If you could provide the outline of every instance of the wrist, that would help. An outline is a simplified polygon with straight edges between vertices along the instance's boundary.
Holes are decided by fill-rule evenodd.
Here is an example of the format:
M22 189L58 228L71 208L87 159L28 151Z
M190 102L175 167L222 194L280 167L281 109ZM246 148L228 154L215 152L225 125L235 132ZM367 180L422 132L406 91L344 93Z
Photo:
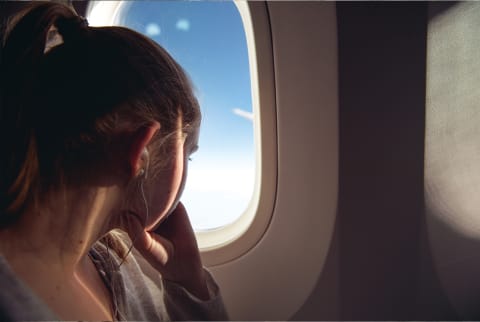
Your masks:
M192 275L185 279L175 282L179 284L183 287L190 293L202 301L206 301L210 299L210 295L204 270L203 269L197 274Z
M172 278L164 277L165 281L169 281L181 286L185 289L191 294L197 298L203 301L208 301L210 298L210 294L209 290L206 276L205 272L202 268L198 273L194 274L190 274L190 275L184 278Z

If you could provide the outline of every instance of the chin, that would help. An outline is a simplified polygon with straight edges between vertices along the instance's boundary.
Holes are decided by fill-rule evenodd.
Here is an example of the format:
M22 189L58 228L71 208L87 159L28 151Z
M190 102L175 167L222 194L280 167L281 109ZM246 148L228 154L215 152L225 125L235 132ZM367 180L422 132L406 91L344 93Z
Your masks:
M149 223L145 226L145 230L148 231L153 231L157 229L164 221L167 217L166 213L165 215L160 216L159 218L154 221Z
M174 210L170 210L167 212L165 212L160 215L161 216L156 216L145 225L145 230L148 231L153 231L157 229L170 215L173 211Z
M168 211L157 217L156 217L155 221L147 223L145 228L147 232L148 231L153 231L157 229L170 215L172 215L176 208L179 203L179 201L177 201L173 203L173 204L169 209Z

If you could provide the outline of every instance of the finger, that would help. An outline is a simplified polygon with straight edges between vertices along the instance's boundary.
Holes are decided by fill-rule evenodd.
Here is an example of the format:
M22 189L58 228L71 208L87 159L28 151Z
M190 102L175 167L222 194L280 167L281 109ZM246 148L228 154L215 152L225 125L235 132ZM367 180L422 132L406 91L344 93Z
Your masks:
M145 232L144 237L149 245L149 248L144 249L148 252L143 256L148 256L152 260L159 263L164 266L170 261L173 260L174 254L174 245L167 239L159 235L153 233Z
M164 266L174 254L174 247L172 243L165 238L156 234L147 232L137 216L132 215L128 217L128 227L127 232L134 246L151 264L158 263Z
M147 232L142 229L139 235L133 241L134 246L142 255L145 258L154 266L156 266L159 264L163 266L167 264L174 255L174 247L172 243L167 239L159 235L153 233Z
M201 263L197 240L191 224L186 210L182 203L179 203L177 207L170 216L155 232L169 240L174 245L176 256L192 263L195 262Z
M184 238L186 234L194 236L193 230L186 210L183 204L180 201L175 209L170 215L154 232L163 236L169 239L173 239L177 236Z
M127 225L126 229L125 229L129 237L132 241L133 242L141 235L144 230L144 229L139 217L134 214L130 213L126 215L126 219Z

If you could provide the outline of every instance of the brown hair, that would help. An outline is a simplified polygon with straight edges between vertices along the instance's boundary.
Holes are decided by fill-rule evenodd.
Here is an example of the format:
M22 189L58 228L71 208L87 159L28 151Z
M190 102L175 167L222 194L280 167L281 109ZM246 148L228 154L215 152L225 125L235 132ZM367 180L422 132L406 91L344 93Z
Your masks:
M162 128L155 136L152 144L149 174L155 175L155 165L159 168L168 156L167 142L170 135L175 131L179 114L183 117L184 126L187 130L198 128L200 120L198 103L192 92L190 81L183 70L163 48L143 35L124 27L90 27L68 7L58 3L42 2L35 4L19 18L4 40L0 68L0 126L1 130L0 181L0 228L8 226L17 220L26 206L39 205L48 192L88 178L92 179L100 159L106 159L113 134L122 124L128 124L129 128L138 129L157 120ZM47 35L55 26L63 39L62 43L45 52Z

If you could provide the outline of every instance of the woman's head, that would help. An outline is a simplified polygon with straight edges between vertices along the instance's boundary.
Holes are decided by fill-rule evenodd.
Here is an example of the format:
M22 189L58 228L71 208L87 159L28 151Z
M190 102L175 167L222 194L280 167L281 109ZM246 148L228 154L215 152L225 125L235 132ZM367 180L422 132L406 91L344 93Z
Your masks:
M4 42L0 71L2 148L0 185L1 203L0 224L4 226L16 220L26 207L42 204L50 192L70 186L91 185L109 185L113 172L137 172L129 156L136 154L128 152L124 162L112 162L126 146L132 145L132 140L149 147L149 179L154 180L173 164L169 159L178 143L179 133L190 132L195 136L200 122L200 112L189 81L183 70L162 47L140 34L122 27L89 27L67 7L56 3L36 3L11 29ZM46 50L47 37L56 28L63 40L61 44ZM111 164L123 165L132 169L115 169Z

